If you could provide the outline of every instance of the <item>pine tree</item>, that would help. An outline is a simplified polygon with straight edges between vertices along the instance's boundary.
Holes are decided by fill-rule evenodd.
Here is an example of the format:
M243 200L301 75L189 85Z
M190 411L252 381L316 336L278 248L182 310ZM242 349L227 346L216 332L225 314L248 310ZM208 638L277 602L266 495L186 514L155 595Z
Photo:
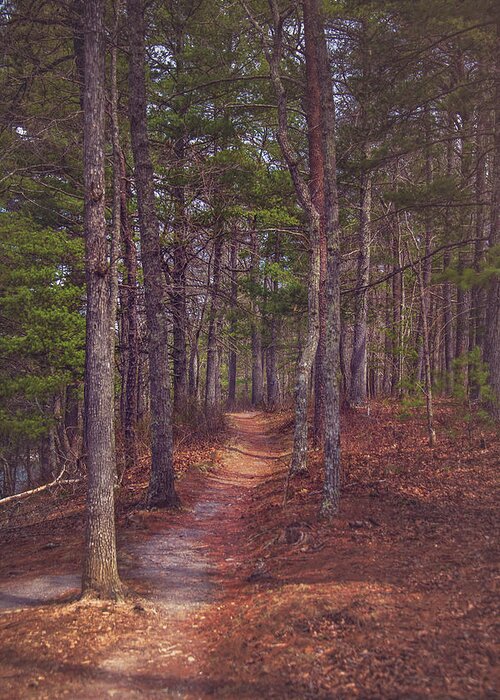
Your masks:
M85 554L82 581L82 594L88 597L119 598L122 590L117 568L114 503L115 463L114 440L114 367L110 334L114 332L111 322L114 317L111 267L106 235L104 146L105 126L105 77L104 0L86 1L84 19L85 41L84 146L85 224L87 297L86 320L85 401L85 448L88 477Z

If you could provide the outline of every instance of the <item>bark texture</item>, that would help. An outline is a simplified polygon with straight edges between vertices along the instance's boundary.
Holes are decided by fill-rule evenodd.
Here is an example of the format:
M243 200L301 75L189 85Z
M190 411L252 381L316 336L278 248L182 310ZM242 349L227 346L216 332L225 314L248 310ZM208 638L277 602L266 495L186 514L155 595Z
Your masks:
M147 128L145 68L144 23L144 0L127 0L130 51L129 66L129 110L132 148L134 159L134 170L138 204L142 264L144 276L146 315L148 330L149 379L150 383L152 458L148 497L149 507L170 507L178 505L179 500L174 485L172 423L171 408L167 318L166 313L166 285L163 271L159 223L156 212L153 171L150 155Z
M443 288L444 341L444 366L445 372L446 390L449 395L453 392L454 381L453 370L454 348L453 323L452 302L452 286L450 281L445 281ZM447 177L451 177L454 172L454 140L450 137L447 144L447 162L446 171ZM445 212L445 230L446 235L451 235L452 231L452 215L451 210L448 206ZM443 268L445 272L451 266L451 254L449 250L446 250L443 257ZM451 135L454 129L454 124L453 113L448 113L448 123Z
M268 321L268 338L266 352L266 369L267 391L267 405L268 409L273 410L278 406L280 400L279 393L279 387L277 357L278 341L279 321L275 312L272 312ZM278 236L276 236L274 255L275 262L278 263L280 258L280 245ZM276 295L278 291L278 282L275 280L270 282L272 291Z
M333 90L327 45L322 18L316 0L311 0L316 20L317 45L320 82L322 86L321 104L322 112L321 116L325 170L325 227L327 247L326 307L325 398L324 484L321 513L326 517L330 517L338 511L340 499L341 463L340 434L340 397L339 393L341 320L340 311L340 235L336 161L335 126L335 109L333 99Z
M484 202L486 195L486 183L487 161L485 132L489 125L482 111L478 117L476 140L476 160L477 166L475 182L475 196L478 203ZM476 285L472 290L472 313L473 323L471 327L471 334L470 347L482 347L484 334L486 301L484 292L484 288ZM484 258L485 250L486 224L485 207L479 203L476 207L474 222L475 237L474 254L474 269L479 273ZM474 399L478 397L476 386Z
M186 270L187 266L185 197L184 188L180 186L174 186L173 191L175 211L174 232L172 279L171 293L170 293L173 327L173 367L174 379L173 383L174 395L174 408L181 411L185 408L187 399L187 314L186 291ZM183 166L185 146L184 136L180 135L174 145L174 153L179 168Z
M404 302L404 278L402 273L395 271L401 269L403 262L401 244L401 228L398 213L394 211L392 230L392 244L393 266L392 289L393 311L392 320L392 354L393 368L391 384L391 394L394 396L400 396L402 391L404 345L403 324Z
M424 271L420 262L414 267L418 281L420 301L421 319L424 381L426 404L427 427L429 444L432 448L436 442L436 435L434 427L434 422L433 399L431 369L430 338L428 316L429 310L426 295L427 289L425 285Z
M325 194L325 181L321 124L321 89L319 76L314 9L310 2L306 0L303 4L307 91L306 98L306 116L308 129L309 181L309 188L311 200L320 217L320 226L318 239L320 262L320 281L318 295L319 334L314 367L314 410L313 435L315 444L320 444L324 437L324 416L325 406L324 383L324 367L326 319L325 292L326 270L326 240L324 224Z
M263 374L262 351L262 340L261 323L259 305L255 299L257 296L257 286L259 283L259 248L258 237L255 228L251 229L251 278L255 292L253 296L251 308L252 315L251 328L252 372L252 406L257 407L262 405L263 399Z
M85 554L82 581L82 592L85 596L109 598L120 597L121 585L118 574L116 554L114 498L115 461L113 427L113 362L111 339L112 301L114 296L106 237L104 144L105 94L104 0L89 0L85 5L85 22L84 158L86 271L87 291L85 391L85 445L88 475Z
M366 288L369 283L370 263L370 229L371 207L371 173L363 172L361 180L360 214L359 231L359 248L357 264L357 288L355 298L355 313L353 347L351 362L351 372L350 403L355 406L362 404L366 401L367 383L367 342L368 330L367 323L368 301Z
M487 308L484 356L489 368L489 383L492 395L489 403L491 412L495 419L500 420L500 277L497 272L491 280L487 294ZM495 69L495 111L494 134L493 183L491 211L489 245L490 249L497 248L500 244L500 10L497 10L497 34L496 41L497 49Z
M218 339L217 335L219 308L219 295L223 239L220 230L214 242L213 255L213 271L212 282L210 292L210 306L207 345L207 359L206 374L205 397L205 408L207 417L213 416L213 411L219 408L218 393L218 378L219 372L218 349Z
M293 449L290 467L292 474L307 471L308 429L307 414L310 377L319 339L319 307L320 261L319 239L320 235L320 216L311 199L309 189L300 172L297 158L289 137L287 100L286 93L281 76L280 65L283 47L283 17L275 0L270 0L274 28L273 45L269 49L264 38L264 48L270 68L271 79L276 96L278 121L277 138L283 156L291 176L299 203L304 212L309 232L310 252L310 261L308 283L308 304L307 331L297 364L295 396L295 423Z
M235 336L237 325L235 316L237 308L238 287L237 278L238 249L237 230L233 229L230 247L230 255L229 259L230 269L230 297L231 317L229 327L229 332L230 344L228 360L228 407L234 407L236 401L237 362L237 355L234 336Z
M125 274L122 296L123 307L122 312L124 373L124 403L122 411L122 417L125 447L125 467L133 466L137 458L137 442L136 437L138 414L139 371L139 336L137 298L137 253L132 230L129 220L127 206L127 184L125 164L125 159L121 153L121 236Z

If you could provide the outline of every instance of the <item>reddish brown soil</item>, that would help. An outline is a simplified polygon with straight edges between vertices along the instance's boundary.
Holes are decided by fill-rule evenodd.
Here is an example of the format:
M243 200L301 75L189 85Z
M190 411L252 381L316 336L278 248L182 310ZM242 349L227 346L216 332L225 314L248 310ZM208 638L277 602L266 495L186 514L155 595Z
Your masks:
M130 495L120 514L121 569L126 582L142 596L119 605L78 603L39 606L0 614L0 697L10 698L164 698L495 698L495 633L495 489L499 457L498 437L486 428L469 430L447 405L437 409L439 445L432 451L426 446L423 422L416 415L407 421L398 418L396 405L373 405L370 416L350 412L344 419L343 445L345 484L340 516L330 523L316 521L320 495L319 454L313 455L310 478L292 482L286 506L282 507L290 424L286 417L239 413L231 418L231 438L227 448L189 472L179 483L184 509L178 513L146 512L131 507L138 494L130 477ZM13 530L0 567L0 591L13 582L27 582L43 577L75 574L81 540L76 526L80 511L68 516L68 506L62 516L23 534ZM40 549L48 540L54 547Z

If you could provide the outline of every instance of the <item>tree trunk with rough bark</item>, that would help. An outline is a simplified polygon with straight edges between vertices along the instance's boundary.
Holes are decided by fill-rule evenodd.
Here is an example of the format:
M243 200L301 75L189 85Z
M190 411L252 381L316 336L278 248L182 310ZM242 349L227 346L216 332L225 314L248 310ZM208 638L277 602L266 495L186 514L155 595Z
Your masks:
M479 273L486 249L486 207L482 204L486 197L487 148L485 132L489 125L482 111L478 117L476 140L476 170L475 187L476 205L474 219L475 242L474 247L474 269ZM483 286L475 285L472 290L472 313L473 323L471 327L472 335L470 344L471 348L477 346L482 348L485 323L485 311L486 301Z
M198 395L199 381L198 383L199 369L198 344L198 335L197 333L191 342L189 355L188 372L188 385L189 395L191 399L198 400Z
M186 291L186 271L187 265L186 232L185 195L183 186L174 186L173 191L175 211L173 252L172 283L170 295L173 326L173 371L174 409L178 411L184 410L187 399L187 314ZM174 147L174 152L178 166L182 166L184 160L185 140L183 135L176 140Z
M270 0L274 29L272 49L268 47L264 38L264 49L270 68L271 80L276 95L278 124L277 131L277 139L293 183L299 203L305 215L309 232L310 262L307 288L308 298L307 332L297 365L295 395L295 423L293 447L290 469L292 474L307 472L308 434L307 412L311 371L317 349L319 334L320 251L319 246L321 221L319 213L311 200L309 189L300 172L297 156L292 146L289 136L287 98L281 75L280 65L283 48L283 18L280 13L276 0Z
M250 14L250 18L261 36L263 49L269 65L271 81L276 96L277 116L277 126L276 137L293 183L299 204L304 212L309 235L310 255L310 262L307 289L308 295L307 333L301 349L296 371L295 406L295 424L293 446L290 470L292 474L307 472L308 434L307 412L311 371L317 350L319 334L320 241L321 218L318 211L312 202L309 189L299 169L299 161L289 136L287 97L281 74L281 61L283 50L283 26L284 18L276 0L268 0L272 15L273 33L270 46L269 38Z
M393 211L392 240L392 248L393 266L392 289L393 310L392 325L392 350L393 370L391 384L391 395L400 397L402 391L403 365L403 343L404 339L403 328L404 288L404 278L402 272L395 271L401 269L403 261L401 243L401 228L397 212Z
M419 325L419 330L417 338L418 347L417 370L416 374L418 381L426 382L425 351L426 353L423 327L423 315L426 315L428 330L431 326L430 317L431 306L430 303L430 288L432 272L432 258L430 254L432 241L432 222L429 209L425 214L425 235L424 260L422 266L423 298L423 307L421 306ZM431 187L433 177L432 158L430 148L430 135L431 127L429 111L427 109L426 116L425 171L425 178L427 187Z
M109 100L110 101L112 158L113 165L112 170L112 216L110 242L110 332L111 356L114 360L116 341L117 306L119 286L118 281L118 261L120 252L121 226L121 155L118 109L117 60L118 56L117 39L119 27L119 3L115 1L113 5L114 16L113 29L113 40L111 50L111 60ZM114 400L113 402L113 451L116 460L116 448L114 424ZM118 474L115 474L115 479L118 480Z
M424 352L425 352L423 336L423 323L422 312L420 308L420 315L416 332L417 358L416 381L425 383L425 369ZM426 258L423 265L424 293L424 302L428 325L431 326L431 316L430 293L429 286L431 278L431 258ZM430 247L427 246L430 242L430 236L427 235L429 230L426 226L425 255L430 252Z
M218 326L220 279L223 241L222 232L219 230L214 242L213 255L213 264L212 283L210 289L210 304L207 345L206 385L205 386L205 411L208 418L213 414L214 410L217 411L219 407L218 402L218 374L219 370L218 355L218 341L217 332Z
M125 380L125 399L123 409L123 423L125 458L125 468L132 466L137 461L137 433L139 378L139 341L137 295L137 253L132 230L129 220L127 205L127 185L125 159L121 152L121 235L124 265L125 269L124 282L125 292L122 297L124 304L123 315L126 320L125 326L126 332L124 339L126 360L124 369L126 373Z
M500 420L500 277L497 272L491 279L487 293L487 307L484 357L489 369L489 384L491 391L489 406L491 413L495 419ZM497 49L495 69L495 98L494 149L492 181L493 185L490 216L490 226L489 245L490 249L500 246L500 9L497 13L497 30L496 45Z
M231 408L235 406L236 400L237 360L237 355L234 336L235 336L237 326L235 314L237 310L238 292L237 270L238 258L238 250L237 229L233 228L230 249L230 257L229 261L230 267L230 301L231 315L229 327L229 340L230 344L228 362L228 407Z
M353 347L351 362L351 379L349 403L354 406L363 404L366 400L367 382L367 342L368 328L367 324L368 310L368 292L366 288L369 283L370 267L370 249L371 189L371 173L363 172L361 179L361 190L359 236L359 248L357 264L357 287L355 299L355 313Z
M455 389L460 389L465 398L468 394L469 386L469 380L468 363L464 360L470 349L469 342L469 332L472 319L471 314L471 303L472 295L469 286L458 283L457 289L455 358L462 361L455 364ZM471 146L468 136L471 120L470 114L465 110L461 113L460 142L460 168L461 186L464 191L468 191L472 166L471 161ZM464 208L460 208L458 216L458 224L461 240L465 241L469 237L470 225L470 212ZM471 253L469 245L462 245L459 250L458 261L458 271L459 275L472 266ZM460 64L460 71L462 74L462 68Z
M453 392L454 380L453 372L454 344L452 302L452 285L450 281L445 281L443 288L443 306L444 328L444 359L445 381L446 393L450 394ZM448 126L450 134L447 144L446 169L446 174L450 179L453 175L455 162L454 151L454 139L450 137L454 130L454 122L453 115L450 111L448 115ZM447 207L445 211L445 236L451 235L452 229L452 213L450 207ZM447 249L444 254L443 259L443 271L447 271L451 264L451 252Z
M457 288L456 329L455 359L464 359L469 350L469 331L471 320L470 312L471 310L471 293L470 289L465 289L459 284ZM455 365L454 370L454 381L455 389L461 388L466 396L468 389L468 366L466 362L460 362ZM459 274L469 267L470 263L468 252L460 249L458 263L458 270Z
M104 137L105 129L105 83L104 0L88 0L85 4L85 82L84 105L84 158L86 271L87 291L85 391L85 445L88 479L85 550L82 581L82 595L91 597L119 598L122 590L117 568L114 503L115 461L113 431L113 393L114 366L112 352L111 335L113 287L106 237Z
M262 352L262 338L260 312L259 305L255 299L257 297L256 288L259 283L259 245L257 233L253 226L250 233L251 261L251 269L250 276L255 290L251 305L252 320L251 321L251 340L252 362L252 406L257 407L261 406L263 401L263 375Z
M453 333L452 298L452 289L451 282L446 281L443 286L443 309L444 331L444 361L446 393L451 394L453 390ZM443 270L446 271L449 267L451 263L451 254L447 251L443 257Z
M278 327L279 322L276 313L272 312L268 322L268 342L266 350L266 369L267 391L267 406L270 410L274 410L279 404L279 386L277 362ZM280 258L280 245L278 235L276 235L274 258L275 263L278 263ZM278 282L275 280L270 282L271 288L275 295L278 290Z
M340 258L339 213L336 166L335 121L335 109L333 99L333 90L327 45L323 22L316 0L311 0L312 7L316 20L317 46L320 83L322 87L321 100L321 118L325 172L325 228L327 243L326 314L325 375L325 431L324 454L324 482L321 514L325 517L332 517L339 510L341 473L340 427L340 394L339 390L341 318L340 311Z
M429 446L432 447L436 444L436 435L434 427L433 395L432 388L430 345L429 341L430 337L428 321L428 305L426 301L426 288L424 278L423 264L421 262L412 265L416 273L419 291L421 315L422 343L423 349L424 383L426 402L426 409L427 425Z
M384 352L383 377L383 392L385 396L389 396L391 392L392 364L392 340L390 331L392 324L392 317L393 303L391 289L389 283L386 287L385 302L385 318L382 342L383 342ZM387 273L389 273L389 267L387 267Z
M266 370L267 392L267 406L269 410L275 410L279 403L279 384L277 370L277 351L278 329L278 321L274 314L269 322L269 326L268 330L269 334L268 343L266 350Z
M151 414L152 462L147 498L149 507L175 507L179 502L174 483L172 425L168 341L168 330L166 308L167 295L161 254L159 222L157 218L152 164L150 156L147 128L147 106L145 72L144 19L144 0L127 0L130 51L129 66L129 110L132 147L141 239L141 253L144 279L146 315L148 330L148 343Z
M182 413L186 408L188 395L187 358L187 345L188 323L186 285L186 273L188 261L188 225L186 213L186 192L182 180L184 174L187 138L184 120L189 104L189 98L179 94L170 104L178 124L173 133L173 154L176 169L182 179L173 186L172 191L174 203L174 236L172 256L173 260L170 297L171 302L173 333L173 387L174 409ZM172 39L174 68L172 77L177 85L182 80L185 69L184 53L185 49L185 17L182 3L172 3L171 8L174 32Z
M315 19L310 2L306 1L303 4L307 91L306 100L306 115L308 131L309 177L309 188L311 200L320 217L319 244L320 266L320 281L318 297L319 329L319 334L314 367L314 406L313 437L315 444L320 444L324 438L324 414L325 408L324 385L324 370L326 307L325 302L326 260L326 239L324 225L325 191L324 172L321 125L321 90L319 77L317 53L315 44L316 30L314 25Z

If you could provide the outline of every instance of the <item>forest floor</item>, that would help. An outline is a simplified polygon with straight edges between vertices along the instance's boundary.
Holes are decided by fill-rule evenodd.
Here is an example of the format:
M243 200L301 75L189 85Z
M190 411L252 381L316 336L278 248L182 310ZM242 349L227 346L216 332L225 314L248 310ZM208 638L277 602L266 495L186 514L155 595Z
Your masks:
M343 416L344 488L340 515L329 523L316 520L321 496L320 453L313 451L309 477L292 481L284 504L284 489L292 423L289 416L242 412L229 416L227 441L215 451L213 445L185 458L192 463L178 483L184 507L178 512L144 511L138 505L145 483L137 471L126 476L118 512L119 567L132 595L122 604L80 602L75 599L82 542L82 502L73 496L39 523L3 530L0 573L0 698L341 698L468 698L498 698L495 682L497 598L494 591L498 526L495 492L500 454L498 436L487 426L471 422L448 403L437 406L438 446L427 447L423 416L400 414L398 404L378 402L365 410Z

